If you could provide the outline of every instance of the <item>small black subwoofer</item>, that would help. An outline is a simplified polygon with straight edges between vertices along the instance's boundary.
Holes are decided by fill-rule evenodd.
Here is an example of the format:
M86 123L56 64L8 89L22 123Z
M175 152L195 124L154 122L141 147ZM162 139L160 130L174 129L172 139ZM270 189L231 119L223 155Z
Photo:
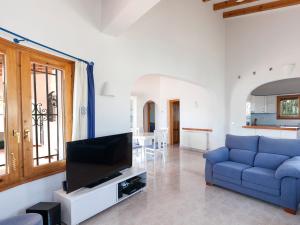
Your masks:
M43 225L61 225L61 208L60 203L52 202L41 202L31 207L26 210L26 213L35 213L40 214L43 218Z

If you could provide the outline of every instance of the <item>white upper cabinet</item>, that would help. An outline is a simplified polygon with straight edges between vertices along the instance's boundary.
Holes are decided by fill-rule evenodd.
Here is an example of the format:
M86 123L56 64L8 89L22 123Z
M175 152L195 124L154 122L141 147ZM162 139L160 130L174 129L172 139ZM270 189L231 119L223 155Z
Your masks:
M266 111L266 107L265 96L253 96L252 101L253 99L253 112L256 113L265 113Z
M276 96L266 96L266 112L269 113L276 113L277 109L276 111Z
M251 112L254 113L276 113L276 96L252 96L251 99Z

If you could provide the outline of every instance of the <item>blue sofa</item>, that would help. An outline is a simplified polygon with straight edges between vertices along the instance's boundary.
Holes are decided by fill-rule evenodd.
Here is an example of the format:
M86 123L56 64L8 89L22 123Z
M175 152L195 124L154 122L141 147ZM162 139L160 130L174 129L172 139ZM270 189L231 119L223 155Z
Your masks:
M284 208L285 211L292 214L296 214L300 200L300 140L296 139L274 139L261 136L241 136L227 135L225 147L222 147L213 151L208 152L203 155L206 160L205 171L205 177L207 185L216 185L278 205Z
M30 213L28 214L27 214L16 216L0 221L0 225L43 225L43 220L41 215L34 213Z

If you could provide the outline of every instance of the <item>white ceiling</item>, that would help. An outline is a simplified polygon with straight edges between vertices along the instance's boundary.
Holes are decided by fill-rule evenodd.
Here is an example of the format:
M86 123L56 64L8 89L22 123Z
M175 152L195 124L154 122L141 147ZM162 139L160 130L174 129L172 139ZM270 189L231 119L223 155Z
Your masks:
M161 0L101 0L101 30L102 32L116 36L124 32L132 25L136 22L153 7Z
M277 95L290 94L299 94L300 92L300 78L290 78L292 79L288 79L271 82L260 86L251 92L252 95L259 96Z

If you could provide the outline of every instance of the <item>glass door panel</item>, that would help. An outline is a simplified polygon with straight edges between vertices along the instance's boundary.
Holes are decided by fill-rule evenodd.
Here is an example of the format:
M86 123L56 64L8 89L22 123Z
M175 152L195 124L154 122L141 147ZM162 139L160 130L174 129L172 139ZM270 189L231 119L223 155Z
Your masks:
M4 54L0 54L0 176L4 175L8 173L7 160L6 141L6 128L5 109L5 98L6 100L5 91L5 58Z
M21 141L20 134L20 129L19 110L18 105L19 101L18 92L18 84L16 67L13 65L16 65L16 52L12 49L6 46L0 44L0 189L5 188L5 187L14 183L19 179L19 175L20 163L18 163L19 155L19 149Z
M33 62L31 65L31 90L32 112L32 125L33 157L33 164L36 166L47 164L64 159L64 145L59 143L63 143L63 131L62 114L63 110L62 99L63 97L61 88L62 76L62 71L55 68Z
M25 177L38 176L47 173L56 172L65 168L65 141L69 140L69 129L65 129L67 123L64 116L69 110L70 106L65 103L66 93L66 74L71 77L68 71L72 70L68 67L66 67L59 62L43 55L33 55L22 51L21 58L21 74L23 123L23 143L25 164L24 171ZM72 93L69 89L68 93Z

